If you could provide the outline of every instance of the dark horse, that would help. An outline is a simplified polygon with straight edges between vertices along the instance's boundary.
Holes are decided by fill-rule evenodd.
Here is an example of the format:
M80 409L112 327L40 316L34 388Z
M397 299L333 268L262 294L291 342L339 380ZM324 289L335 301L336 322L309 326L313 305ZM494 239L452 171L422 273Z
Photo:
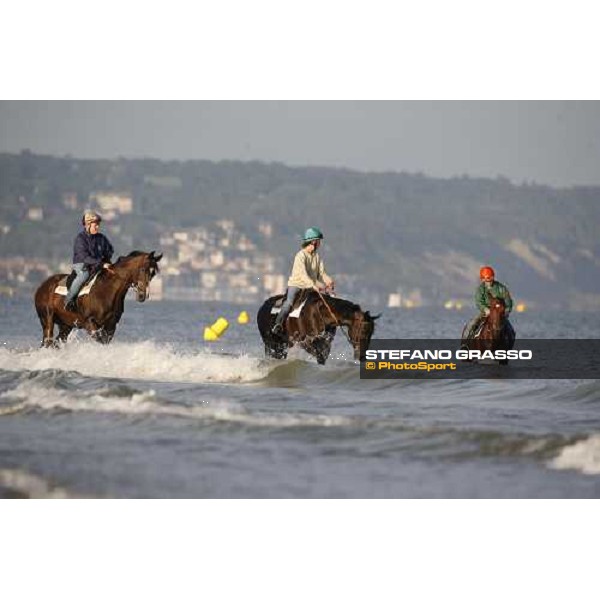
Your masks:
M513 348L516 336L514 330L508 321L505 315L505 304L503 299L497 298L488 293L488 301L490 313L476 329L475 335L469 339L466 337L469 332L464 328L461 341L461 347L467 349L484 351L489 350L493 352L496 350L509 350ZM508 359L498 361L503 365L508 364Z
M158 264L163 254L155 256L153 252L147 253L135 251L124 257L120 257L110 271L102 270L89 294L76 298L77 312L64 309L64 296L55 293L55 288L66 275L62 274L52 275L40 285L35 294L35 307L43 329L43 347L57 346L54 336L54 325L59 325L58 341L65 342L72 328L84 328L98 342L106 344L112 340L117 325L123 313L125 296L130 287L136 288L138 302L143 302L147 299L149 283L158 271Z
M274 296L266 300L259 310L257 316L257 324L264 343L266 356L279 359L287 358L288 348L298 344L310 354L316 357L319 364L324 364L328 358L337 327L348 327L347 336L354 350L354 358L362 361L374 331L375 321L381 315L371 316L368 311L363 312L357 304L331 296L320 296L316 291L308 290L301 294L295 305L307 299L299 318L287 318L285 329L282 335L275 335L270 332L276 316L270 313L273 306L283 295Z

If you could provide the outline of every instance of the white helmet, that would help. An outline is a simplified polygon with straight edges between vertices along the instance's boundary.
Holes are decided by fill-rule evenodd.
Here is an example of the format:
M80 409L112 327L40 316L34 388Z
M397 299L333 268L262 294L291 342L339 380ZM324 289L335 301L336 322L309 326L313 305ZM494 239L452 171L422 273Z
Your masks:
M91 223L95 222L99 223L103 220L102 219L100 215L93 211L86 211L83 216L82 219L82 224L85 226Z

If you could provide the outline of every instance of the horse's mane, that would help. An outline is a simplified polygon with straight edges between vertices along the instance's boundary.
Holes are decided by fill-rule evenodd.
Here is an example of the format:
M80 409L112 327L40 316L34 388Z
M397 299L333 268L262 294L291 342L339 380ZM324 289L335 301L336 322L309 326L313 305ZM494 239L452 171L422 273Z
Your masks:
M150 254L149 253L136 250L131 252L125 256L119 256L117 260L113 265L121 265L125 264L132 259L142 256L146 256ZM158 265L155 266L158 268Z
M359 305L347 300L338 297L328 296L323 296L328 304L343 315L348 315L357 311L363 312L362 311ZM315 295L316 299L320 300L316 294Z
M140 251L136 250L131 252L128 255L124 256L119 256L115 264L123 261L127 261L129 259L137 257L143 255L147 254L147 253Z
M493 300L495 300L499 302L504 306L506 306L506 303L504 299L502 298L496 297L489 293L488 294L490 302Z

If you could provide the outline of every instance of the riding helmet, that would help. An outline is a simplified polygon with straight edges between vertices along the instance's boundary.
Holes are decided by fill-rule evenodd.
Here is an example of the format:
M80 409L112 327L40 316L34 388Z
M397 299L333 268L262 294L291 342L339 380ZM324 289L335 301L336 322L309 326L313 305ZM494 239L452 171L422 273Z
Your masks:
M495 278L495 274L493 268L489 266L483 266L480 270L480 279L483 280L494 280Z
M308 242L313 241L319 239L323 239L323 234L319 228L315 227L310 227L305 231L302 242Z
M93 211L86 211L83 216L82 219L82 223L84 226L89 223L96 222L100 223L102 220L101 216L97 213Z

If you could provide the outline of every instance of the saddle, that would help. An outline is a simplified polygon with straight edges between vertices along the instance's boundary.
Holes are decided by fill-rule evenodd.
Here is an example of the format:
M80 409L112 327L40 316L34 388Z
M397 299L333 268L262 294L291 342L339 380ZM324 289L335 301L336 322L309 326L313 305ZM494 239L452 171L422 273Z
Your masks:
M508 318L506 318L503 323L502 334L504 337L506 342L512 347L516 338L516 334L514 328ZM486 321L486 317L482 317L479 322L474 328L472 335L467 339L471 340L475 340L479 338ZM468 323L463 330L462 339L470 332L467 331Z
M294 303L292 311L290 311L288 317L295 318L299 318L300 315L309 297L310 290L302 290L298 295ZM278 314L281 310L283 304L288 294L284 294L276 300L271 309L271 314L274 315Z
M64 276L58 283L54 291L54 293L62 296L66 296L76 275L74 269L68 276ZM78 294L78 298L80 296L88 295L94 284L100 272L97 273L85 282Z

